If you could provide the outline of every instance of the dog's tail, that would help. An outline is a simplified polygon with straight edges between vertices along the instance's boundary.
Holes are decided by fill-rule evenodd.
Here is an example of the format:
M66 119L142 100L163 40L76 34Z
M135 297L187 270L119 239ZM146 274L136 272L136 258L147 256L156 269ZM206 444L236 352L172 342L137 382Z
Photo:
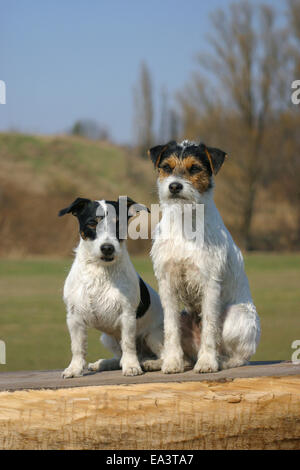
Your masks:
M195 363L197 359L198 352L200 348L201 334L201 320L198 314L184 310L180 313L181 317L181 342L184 353L191 361Z

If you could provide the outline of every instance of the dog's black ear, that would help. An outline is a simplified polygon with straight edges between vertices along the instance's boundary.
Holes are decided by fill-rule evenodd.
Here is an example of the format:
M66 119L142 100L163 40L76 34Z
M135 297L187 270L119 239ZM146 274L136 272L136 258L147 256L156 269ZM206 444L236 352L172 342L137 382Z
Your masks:
M127 203L128 213L128 217L133 217L142 211L146 211L146 212L150 213L150 211L145 205L138 203L137 203L133 200L131 198L127 197Z
M59 211L58 216L60 217L66 214L71 213L75 216L78 216L81 211L85 208L87 204L91 202L91 200L90 199L82 198L78 198L72 202L69 206Z
M211 147L207 147L203 142L200 146L205 153L209 162L211 169L212 173L215 175L218 173L225 160L228 156L225 152L219 149Z
M176 147L177 143L174 141L172 141L164 145L160 145L150 148L147 153L148 153L148 155L151 159L155 167L157 168L160 162L162 156L164 152L172 146Z
M148 150L148 155L151 159L155 167L157 167L161 158L162 154L167 147L167 145L159 145L154 147L153 147Z

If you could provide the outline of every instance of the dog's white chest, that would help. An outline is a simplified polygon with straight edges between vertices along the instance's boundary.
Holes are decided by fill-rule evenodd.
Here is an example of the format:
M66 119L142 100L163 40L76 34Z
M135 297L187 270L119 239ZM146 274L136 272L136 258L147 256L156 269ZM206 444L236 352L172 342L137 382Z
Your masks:
M76 266L71 271L65 283L64 296L69 310L73 311L88 327L95 328L110 334L119 330L121 326L121 316L124 305L124 292L131 294L132 286L127 279L123 277L121 284L116 278L110 279L98 273L84 273Z
M207 267L193 246L192 242L183 244L178 236L170 240L155 240L152 250L152 257L154 265L154 271L159 280L166 272L169 277L172 288L183 305L187 308L195 308L200 309L204 287L207 279Z
M120 300L120 293L118 289L106 283L100 283L100 285L92 289L87 297L88 307L84 314L88 326L96 328L108 334L120 328L120 318L122 311L122 304Z

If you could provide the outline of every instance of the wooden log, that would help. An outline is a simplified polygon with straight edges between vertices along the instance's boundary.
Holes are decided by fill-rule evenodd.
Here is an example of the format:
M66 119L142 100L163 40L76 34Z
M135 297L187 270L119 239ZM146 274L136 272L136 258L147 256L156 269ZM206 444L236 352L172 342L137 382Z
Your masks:
M72 386L72 380L66 381L69 388L32 389L0 392L0 449L166 449L170 450L213 449L300 449L300 365L280 365L259 366L264 367L265 373L260 377L230 378L233 371L242 375L244 368L232 369L218 383L216 374L209 374L212 378L203 380L201 376L189 372L182 375L179 383L177 375L167 376L160 374L161 382L154 383L150 381L152 373L143 375L145 383L137 383L117 385ZM16 373L0 374L0 382L3 389L3 375L12 376ZM191 376L195 376L195 380L190 380ZM102 374L98 373L98 381Z

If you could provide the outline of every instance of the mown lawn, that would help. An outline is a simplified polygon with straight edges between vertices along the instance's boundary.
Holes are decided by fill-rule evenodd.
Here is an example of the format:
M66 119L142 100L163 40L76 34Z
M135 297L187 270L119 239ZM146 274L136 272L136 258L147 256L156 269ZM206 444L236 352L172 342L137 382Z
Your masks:
M0 371L38 369L53 369L64 368L70 360L70 343L65 321L65 310L62 298L63 283L71 263L71 259L57 260L0 260L0 339L5 340L7 352L7 365L0 365ZM290 359L292 354L291 343L296 339L300 339L300 254L252 254L245 257L246 268L256 306L261 318L262 332L261 342L254 360L267 360ZM99 332L90 330L89 335L88 360L94 361L100 357L108 357L108 354L99 343ZM145 280L156 287L150 260L146 258L134 258L134 264Z

